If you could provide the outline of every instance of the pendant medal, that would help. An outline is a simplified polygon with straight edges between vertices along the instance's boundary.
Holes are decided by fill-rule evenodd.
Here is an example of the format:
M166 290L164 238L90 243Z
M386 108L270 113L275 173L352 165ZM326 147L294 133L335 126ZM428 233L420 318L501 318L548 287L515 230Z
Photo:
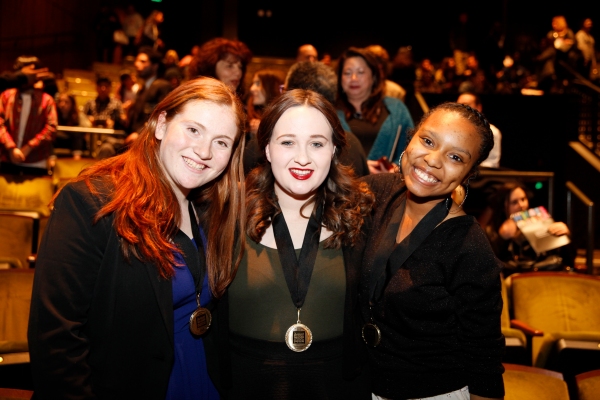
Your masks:
M191 314L189 323L191 333L197 336L200 336L207 332L210 327L212 321L212 317L210 311L206 308L200 306L199 301L199 293L197 297L198 304L198 308Z
M371 322L372 323L367 323L363 325L362 330L362 337L364 342L368 345L372 347L377 347L381 340L381 332L377 325Z
M297 323L291 326L287 331L285 335L285 341L287 345L291 350L296 352L300 352L304 351L308 349L312 343L313 338L311 330L305 325L301 323L299 317L300 309L298 309L298 318Z

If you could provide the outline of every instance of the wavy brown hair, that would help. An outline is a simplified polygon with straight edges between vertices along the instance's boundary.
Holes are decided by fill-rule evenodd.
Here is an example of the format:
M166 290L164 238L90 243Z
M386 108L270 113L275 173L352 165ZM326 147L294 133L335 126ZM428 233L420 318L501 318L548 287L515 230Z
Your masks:
M347 120L350 120L355 112L355 108L348 100L347 96L342 87L342 77L345 61L350 58L356 57L360 57L365 61L372 73L373 79L373 83L370 96L365 100L361 106L361 112L365 120L373 124L376 123L382 111L385 86L385 78L383 75L383 70L379 67L379 62L375 54L365 49L354 47L349 47L340 57L338 61L338 87L337 106L342 109Z
M339 152L347 145L345 133L331 103L318 93L309 90L295 89L284 93L273 101L266 109L257 133L257 142L264 155L266 147L269 143L276 124L285 111L293 107L305 106L314 108L324 115L332 129L332 140L337 149L332 159L329 174L314 196L303 205L303 209L311 203L324 203L323 219L322 224L334 233L324 242L325 248L339 248L343 245L352 245L357 241L366 215L371 211L374 201L374 196L366 184L355 179L351 168L340 164L338 160ZM260 242L273 217L281 212L274 191L275 179L269 162L265 161L248 175L246 183L247 193L246 209L247 215L246 233L255 242Z
M120 155L99 161L83 170L75 180L84 181L93 193L102 197L93 183L98 178L106 180L112 184L108 200L95 217L95 222L110 215L114 215L114 227L121 239L121 249L127 261L133 256L144 262L155 264L161 277L168 279L174 275L175 258L173 252L178 250L172 239L178 231L181 213L176 196L163 170L159 154L160 141L154 136L160 114L165 114L167 123L189 103L194 101L209 102L230 107L236 118L237 132L232 151L230 163L221 176L208 184L193 190L188 197L197 207L198 215L208 240L206 253L208 280L213 296L220 297L233 278L241 257L240 252L234 262L234 248L236 233L244 231L245 212L244 207L244 174L241 162L245 141L242 129L245 123L245 112L236 95L220 81L212 78L199 78L187 82L174 89L156 106L147 123L130 149Z
M216 65L218 61L225 59L228 55L232 55L238 57L242 64L242 73L241 82L237 89L238 95L242 96L244 78L247 66L252 58L252 53L249 49L246 44L240 41L218 37L210 40L201 45L197 53L192 59L188 67L188 78L191 79L201 76L206 76L218 79L216 75Z
M246 103L248 119L254 119L252 118L260 119L265 107L272 102L274 98L278 96L281 92L281 86L284 84L285 76L283 72L276 70L266 69L257 71L255 74L261 82L261 86L265 92L265 104L260 106L255 106L253 103L253 97L250 93Z

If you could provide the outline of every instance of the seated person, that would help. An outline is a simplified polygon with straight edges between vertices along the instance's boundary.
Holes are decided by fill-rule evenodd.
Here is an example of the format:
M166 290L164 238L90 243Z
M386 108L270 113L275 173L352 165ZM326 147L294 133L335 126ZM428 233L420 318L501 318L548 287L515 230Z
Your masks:
M111 80L105 77L99 77L97 80L97 95L96 99L90 100L84 105L84 112L88 117L94 127L98 127L112 129L124 129L127 124L126 114L124 113L121 101L116 98L111 96Z
M491 197L489 205L480 217L479 221L486 233L498 258L505 263L505 277L513 272L541 270L558 270L573 264L574 256L571 244L539 254L536 253L515 222L510 216L514 213L530 209L529 199L531 195L528 188L522 183L516 181L504 183ZM564 222L554 222L548 226L548 233L557 236L570 235L570 231Z
M83 112L78 110L75 97L67 92L62 92L57 95L56 99L58 122L58 126L83 127L91 127L92 123ZM80 132L65 132L58 130L54 144L55 154L57 149L69 149L71 154L75 159L80 159L83 152L87 147L84 133Z

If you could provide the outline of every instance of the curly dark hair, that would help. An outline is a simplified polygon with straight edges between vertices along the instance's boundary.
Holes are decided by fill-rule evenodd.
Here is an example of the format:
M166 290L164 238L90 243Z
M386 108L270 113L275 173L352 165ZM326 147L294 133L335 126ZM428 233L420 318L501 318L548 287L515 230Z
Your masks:
M242 75L241 82L243 82L246 68L253 56L246 44L240 41L218 37L210 40L201 45L197 54L193 58L188 67L188 79L192 79L201 76L206 76L218 79L215 68L218 61L225 59L228 55L232 55L238 57L242 64ZM238 95L243 90L241 83L238 88Z
M343 245L352 245L358 240L365 217L370 213L374 202L374 196L366 183L356 180L352 169L339 163L339 150L347 145L345 133L333 107L322 95L309 90L295 89L283 93L266 109L257 133L257 141L264 154L266 147L270 141L274 127L284 112L292 107L303 106L313 107L324 115L332 129L332 140L336 150L327 179L322 184L315 195L303 205L303 209L310 204L324 202L324 208L322 225L334 233L324 243L325 248L339 248ZM246 232L251 239L258 243L271 223L272 217L281 213L274 190L275 179L269 162L265 161L248 175L246 182L247 192L247 225Z

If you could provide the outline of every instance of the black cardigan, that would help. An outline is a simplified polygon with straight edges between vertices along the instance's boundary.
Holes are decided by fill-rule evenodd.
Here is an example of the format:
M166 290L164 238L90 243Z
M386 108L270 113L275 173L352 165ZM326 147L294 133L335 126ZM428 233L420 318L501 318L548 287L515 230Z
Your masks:
M392 220L393 211L404 201L401 196L407 190L399 174L381 174L364 178L376 195L376 209L369 227L363 258L356 262L363 264L359 295L360 306L365 322L373 315L383 335L381 345L369 350L369 362L373 377L373 392L387 398L418 398L443 394L468 385L471 393L487 397L499 397L504 394L502 377L503 369L501 362L504 349L504 338L499 327L502 304L500 281L501 262L496 258L482 229L472 216L460 216L449 219L437 226L388 281L383 295L373 308L373 314L369 309L369 281L374 278L375 260L386 252L378 248L388 224L401 222ZM396 255L391 255L388 260L393 263Z
M149 399L164 400L174 359L173 340L173 310L171 281L160 278L155 265L141 262L133 256L128 264L120 249L120 240L113 226L113 216L108 216L93 224L92 220L104 203L111 188L110 184L96 181L101 197L92 195L84 182L67 184L57 198L40 247L36 264L28 334L35 398L70 399ZM174 241L181 248L187 265L198 261L197 250L187 236L180 231Z

